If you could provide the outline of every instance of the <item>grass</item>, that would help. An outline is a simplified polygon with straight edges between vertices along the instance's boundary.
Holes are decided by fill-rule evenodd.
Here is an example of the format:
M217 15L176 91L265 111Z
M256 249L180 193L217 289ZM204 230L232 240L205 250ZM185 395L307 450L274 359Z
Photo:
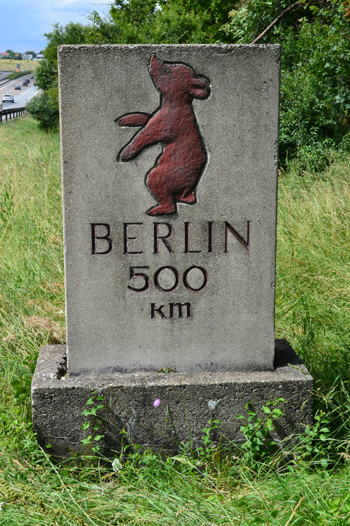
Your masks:
M38 351L42 344L64 341L64 296L59 135L42 133L29 115L0 125L0 321L1 377L0 404L0 500L3 504L0 513L0 526L79 525L200 525L350 526L350 495L348 490L350 473L349 436L350 395L347 387L349 379L348 355L349 327L348 299L349 293L349 262L348 258L350 199L350 158L334 158L329 168L321 174L298 173L293 167L280 175L278 231L276 336L287 338L304 358L317 383L315 396L322 399L325 413L299 444L286 444L264 461L244 462L233 448L219 449L210 446L197 459L182 453L172 458L137 449L131 454L122 453L120 457L122 468L115 472L97 459L86 459L82 465L57 464L38 447L31 428L30 411L30 383ZM292 461L286 466L282 457L287 451ZM336 432L330 430L335 421L338 428Z
M348 220L350 204L350 157L336 159L324 173L318 174L305 173L300 178L294 170L280 175L279 190L276 317L276 336L287 338L302 357L317 382L324 387L332 385L336 379L350 380L350 312L348 308L350 299L350 262L349 257L350 235L350 224Z
M37 67L40 63L40 61L17 60L7 59L0 59L0 69L4 72L16 72L17 64L20 64L20 70L24 71L29 70L35 72L35 71Z

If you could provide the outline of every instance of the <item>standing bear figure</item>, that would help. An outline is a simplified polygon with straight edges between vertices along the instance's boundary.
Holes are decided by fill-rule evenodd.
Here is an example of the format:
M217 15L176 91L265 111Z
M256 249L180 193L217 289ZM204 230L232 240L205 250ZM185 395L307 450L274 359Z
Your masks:
M146 212L152 216L175 213L177 202L192 204L196 202L196 186L206 165L207 155L192 106L193 98L205 99L210 95L209 81L198 78L194 70L187 65L179 63L167 63L160 60L153 54L150 61L149 70L150 75L161 96L160 106L153 114L141 113L135 113L127 114L116 119L119 126L143 127L119 153L117 160L123 162L131 160L137 156L145 149L160 142L164 145L162 154L158 157L157 162L146 177L146 184L159 204Z

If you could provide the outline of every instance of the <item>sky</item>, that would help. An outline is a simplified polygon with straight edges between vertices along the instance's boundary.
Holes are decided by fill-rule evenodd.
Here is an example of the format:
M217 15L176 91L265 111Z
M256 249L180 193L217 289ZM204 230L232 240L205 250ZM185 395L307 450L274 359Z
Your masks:
M1 19L0 40L0 52L4 52L8 49L22 53L28 50L32 50L38 53L45 48L47 43L44 33L50 32L52 28L52 24L57 23L64 25L71 21L86 24L89 22L84 15L94 10L101 13L108 13L110 0L76 0L72 1L62 0L17 0L14 5L9 0L0 0L0 15Z

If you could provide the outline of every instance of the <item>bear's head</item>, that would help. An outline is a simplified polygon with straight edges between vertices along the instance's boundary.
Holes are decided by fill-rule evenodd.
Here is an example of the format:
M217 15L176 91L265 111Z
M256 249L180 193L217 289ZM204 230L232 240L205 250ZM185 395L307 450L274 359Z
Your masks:
M206 78L206 81L200 79L192 68L184 64L163 62L157 58L155 54L153 54L150 61L149 69L150 75L154 83L165 99L189 102L194 98L203 99L207 98L210 93L209 82Z

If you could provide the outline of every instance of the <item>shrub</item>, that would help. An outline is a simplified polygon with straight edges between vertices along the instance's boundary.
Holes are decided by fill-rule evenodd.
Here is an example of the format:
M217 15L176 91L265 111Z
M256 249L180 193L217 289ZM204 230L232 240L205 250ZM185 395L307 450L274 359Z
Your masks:
M28 111L39 123L39 128L47 132L57 130L59 126L59 116L58 93L58 89L56 86L45 91L41 94L35 97L29 101L26 107Z
M7 77L9 79L14 79L19 78L25 75L31 75L33 74L32 71L28 70L25 71L17 72L10 73Z
M312 171L325 168L330 148L344 149L344 138L349 131L350 119L350 2L337 0L311 2L303 0L273 27L258 43L278 43L282 45L281 70L281 97L279 154L281 163L286 165L289 159L297 158L302 170ZM262 0L251 0L247 2L242 0L230 14L231 22L222 28L234 43L250 43L285 9L294 3L289 0L281 0L275 3Z
M47 90L52 87L57 85L57 74L58 76L57 68L57 64L50 60L42 60L36 71L36 84L40 89Z

